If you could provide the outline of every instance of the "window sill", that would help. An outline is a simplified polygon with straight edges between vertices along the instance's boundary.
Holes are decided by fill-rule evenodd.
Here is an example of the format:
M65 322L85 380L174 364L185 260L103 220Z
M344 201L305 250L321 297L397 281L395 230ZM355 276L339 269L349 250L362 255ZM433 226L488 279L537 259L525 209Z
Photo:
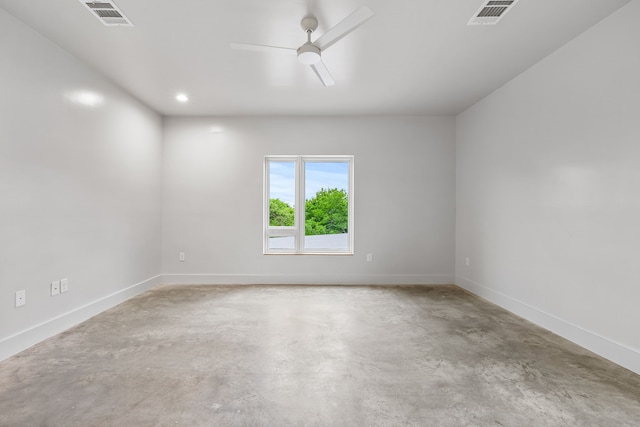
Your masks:
M263 252L263 255L270 255L268 256L277 255L295 255L293 256L302 255L310 255L331 256L352 256L355 254L352 252L304 252L300 253L294 252Z

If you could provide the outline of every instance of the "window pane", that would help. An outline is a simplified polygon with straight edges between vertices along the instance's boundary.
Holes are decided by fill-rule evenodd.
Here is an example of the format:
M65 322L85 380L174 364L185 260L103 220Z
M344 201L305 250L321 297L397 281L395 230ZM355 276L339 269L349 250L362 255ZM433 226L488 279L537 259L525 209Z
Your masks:
M348 250L349 246L348 224L349 218L348 194L349 188L349 162L312 162L306 161L305 166L305 228L304 249Z
M268 162L269 168L269 226L286 226L293 227L295 215L294 213L295 197L295 162L274 162Z
M295 236L279 236L275 237L271 236L268 239L268 249L271 250L276 249L280 249L295 250Z

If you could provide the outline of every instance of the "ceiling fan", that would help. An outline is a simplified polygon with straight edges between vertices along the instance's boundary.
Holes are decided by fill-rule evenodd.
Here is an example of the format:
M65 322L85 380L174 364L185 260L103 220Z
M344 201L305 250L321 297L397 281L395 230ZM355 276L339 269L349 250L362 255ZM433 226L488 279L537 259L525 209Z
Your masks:
M334 26L313 42L311 40L311 34L317 29L318 23L317 19L312 16L308 16L302 19L301 26L307 35L307 42L302 45L298 48L293 48L265 45L238 43L230 43L230 47L234 49L282 53L297 53L298 61L303 64L309 65L326 87L332 86L336 83L321 58L321 53L338 41L346 36L375 15L368 6L362 6Z

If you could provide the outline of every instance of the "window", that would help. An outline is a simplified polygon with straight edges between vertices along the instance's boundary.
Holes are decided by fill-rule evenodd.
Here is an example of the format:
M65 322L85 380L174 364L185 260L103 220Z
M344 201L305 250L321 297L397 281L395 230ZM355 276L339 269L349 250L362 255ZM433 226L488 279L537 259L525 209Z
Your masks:
M266 156L264 167L265 192L264 197L264 254L353 254L353 156Z

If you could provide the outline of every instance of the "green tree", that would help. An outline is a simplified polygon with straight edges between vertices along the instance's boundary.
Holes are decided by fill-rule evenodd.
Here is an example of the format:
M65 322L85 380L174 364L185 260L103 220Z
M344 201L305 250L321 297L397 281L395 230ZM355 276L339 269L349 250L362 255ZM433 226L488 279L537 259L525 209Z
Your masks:
M275 198L276 199L270 199L269 204L269 220L270 226L294 226L294 208L279 199Z
M334 234L348 233L348 196L346 191L341 189L326 189L322 188L314 197L305 201L305 235Z

